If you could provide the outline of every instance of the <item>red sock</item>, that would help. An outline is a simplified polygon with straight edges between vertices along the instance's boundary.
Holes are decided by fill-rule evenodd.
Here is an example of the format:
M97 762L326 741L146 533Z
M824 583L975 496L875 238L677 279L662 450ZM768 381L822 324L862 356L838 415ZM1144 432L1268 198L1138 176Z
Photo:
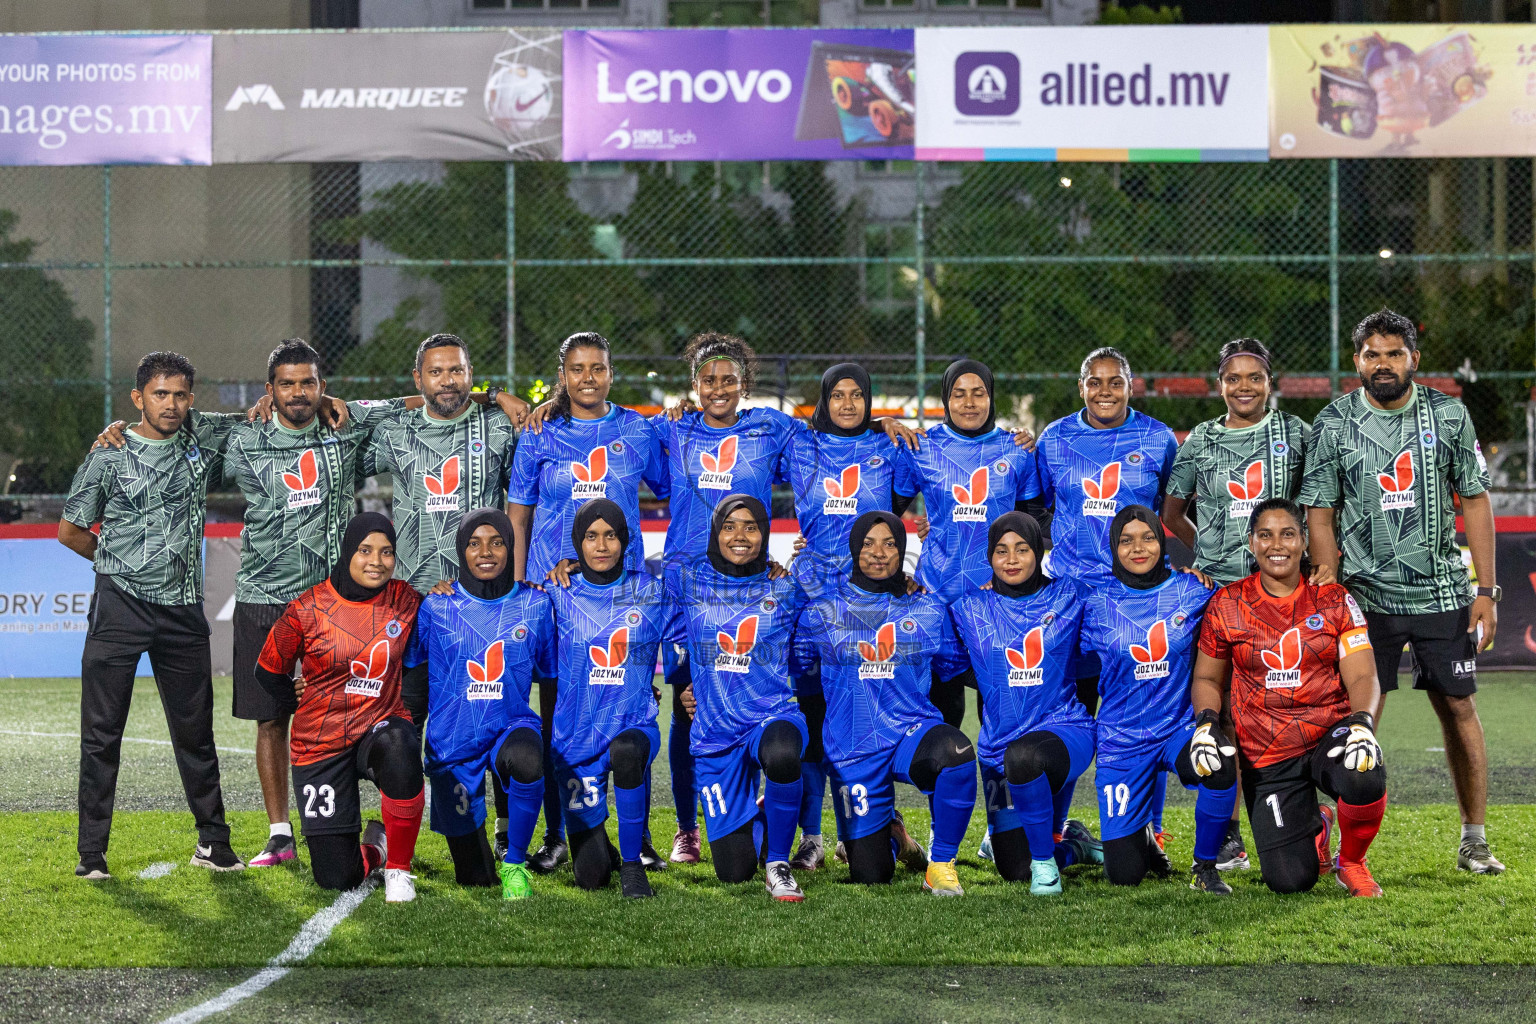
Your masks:
M1357 864L1364 861L1368 849L1380 829L1388 799L1385 794L1378 801L1365 805L1352 805L1341 800L1337 802L1340 843L1338 855L1340 863Z
M388 849L387 868L409 870L416 845L424 810L424 789L414 797L406 800L397 800L381 794L381 808Z
M365 867L365 875L371 874L381 866L380 862L381 858L377 847L369 844L360 844L360 849Z

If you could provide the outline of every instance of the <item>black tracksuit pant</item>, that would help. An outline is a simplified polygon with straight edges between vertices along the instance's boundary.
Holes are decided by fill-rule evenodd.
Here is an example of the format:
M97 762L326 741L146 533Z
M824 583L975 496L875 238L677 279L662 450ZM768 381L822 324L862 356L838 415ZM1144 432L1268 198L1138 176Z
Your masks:
M202 605L161 605L139 600L119 588L109 576L98 575L89 613L89 626L82 660L81 741L78 848L81 854L107 851L124 733L134 686L135 669L142 654L148 653L161 697L177 767L201 843L229 840L212 726L213 714L209 629Z

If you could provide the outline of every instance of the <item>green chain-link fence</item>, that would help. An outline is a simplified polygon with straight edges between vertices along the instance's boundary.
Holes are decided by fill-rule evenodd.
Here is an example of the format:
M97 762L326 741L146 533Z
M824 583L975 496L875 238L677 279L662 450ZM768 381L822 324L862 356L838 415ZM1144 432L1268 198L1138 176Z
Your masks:
M424 164L0 169L0 465L12 464L10 493L62 491L103 416L131 414L128 392L136 359L157 347L186 352L199 367L199 405L238 409L261 393L267 352L284 336L307 336L326 356L332 391L349 397L407 391L413 347L428 333L446 329L468 340L478 375L532 391L552 378L555 346L571 331L596 329L613 340L623 401L649 403L686 388L683 341L704 328L740 332L764 356L759 391L803 400L827 363L847 356L867 363L883 396L915 413L949 360L963 354L988 361L1014 406L1039 424L1072 408L1077 363L1092 346L1121 346L1148 387L1143 406L1181 431L1221 408L1208 389L1218 347L1233 336L1259 336L1275 349L1286 407L1310 416L1352 375L1348 330L1363 314L1387 304L1423 323L1421 375L1463 393L1485 444L1524 450L1526 400L1536 373L1530 160L1380 160L1221 165L1133 164ZM1524 457L1496 461L1504 485L1525 486Z

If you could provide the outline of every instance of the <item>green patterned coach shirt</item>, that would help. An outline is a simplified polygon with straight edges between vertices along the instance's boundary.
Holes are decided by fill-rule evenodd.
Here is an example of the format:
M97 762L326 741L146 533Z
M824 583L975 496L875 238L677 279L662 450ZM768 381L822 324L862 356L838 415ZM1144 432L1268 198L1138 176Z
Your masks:
M376 427L362 457L362 473L368 476L388 471L393 479L392 517L397 533L397 578L406 580L423 594L441 579L455 580L459 572L454 538L465 513L482 508L505 508L515 441L515 427L499 408L472 404L452 421L427 417L425 408L392 416Z
M205 413L192 409L180 432L165 440L149 440L130 429L125 430L126 444L121 448L105 446L92 449L75 475L61 518L83 528L102 523L94 564L96 573L110 576L123 591L138 599L155 604L180 605L199 603L204 599L202 554L208 482L220 471L223 450L232 429L246 417L243 413Z
M297 430L283 426L275 415L267 422L243 422L232 431L226 447L223 478L237 485L247 501L241 545L241 562L236 584L236 600L242 603L285 604L328 576L340 552L340 543L347 524L354 514L360 459L374 428L403 409L403 399L348 402L349 422L340 432L326 427L316 417L305 427Z
M1342 551L1340 579L1367 611L1402 615L1452 611L1470 603L1474 594L1455 534L1453 493L1472 498L1490 487L1487 467L1465 406L1459 400L1417 383L1409 402L1400 410L1381 410L1368 402L1363 387L1330 403L1316 418L1299 502L1305 506L1339 508L1336 532Z
M1306 423L1294 415L1272 410L1258 424L1240 429L1223 426L1224 416L1198 424L1177 451L1166 490L1167 494L1187 499L1194 495L1196 531L1195 566L1224 586L1251 574L1247 532L1252 511L1261 501L1275 497L1294 498L1300 489L1310 430Z

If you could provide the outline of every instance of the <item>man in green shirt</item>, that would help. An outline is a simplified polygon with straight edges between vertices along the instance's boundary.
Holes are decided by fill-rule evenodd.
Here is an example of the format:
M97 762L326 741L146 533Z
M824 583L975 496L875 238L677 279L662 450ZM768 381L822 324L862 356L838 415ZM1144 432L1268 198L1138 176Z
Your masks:
M140 360L131 397L143 418L129 429L124 447L91 449L74 478L59 526L59 541L94 563L97 574L82 662L82 713L77 876L94 880L110 877L106 861L122 741L140 657L147 652L154 670L183 787L199 833L191 864L221 871L240 870L246 866L230 847L213 734L209 630L202 604L202 551L208 478L218 472L223 443L240 416L193 412L194 367L183 355L154 351ZM90 528L101 523L99 540Z
M1412 647L1414 688L1426 690L1442 726L1446 753L1463 822L1457 867L1481 874L1498 874L1505 867L1491 854L1485 835L1487 764L1484 734L1475 705L1477 652L1493 643L1501 591L1495 581L1495 534L1487 469L1467 410L1460 401L1412 380L1420 361L1415 324L1400 315L1384 309L1365 318L1353 332L1354 359L1363 387L1330 403L1315 419L1299 502L1309 508L1310 554L1319 566L1331 566L1365 612L1382 692L1374 716L1378 726L1386 694L1397 688L1397 667L1404 645ZM1459 495L1477 588L1472 587L1456 538L1454 499Z

